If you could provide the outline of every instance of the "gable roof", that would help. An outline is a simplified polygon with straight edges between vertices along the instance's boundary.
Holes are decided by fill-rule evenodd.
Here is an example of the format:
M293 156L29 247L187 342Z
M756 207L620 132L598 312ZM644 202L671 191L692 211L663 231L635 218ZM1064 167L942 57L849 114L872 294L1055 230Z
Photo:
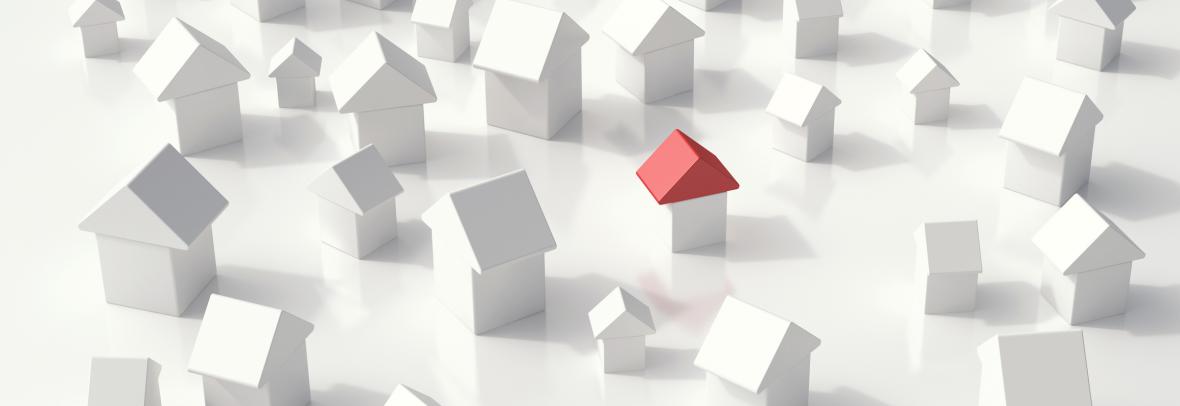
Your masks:
M603 31L626 51L634 55L639 55L687 42L704 35L704 31L682 14L661 0L628 0L621 3L612 16L605 24Z
M451 242L453 254L464 257L475 271L480 273L497 266L526 256L550 251L556 248L556 243L526 172L522 170L517 170L453 192L443 197L422 214L422 219L437 235L445 233L459 238Z
M285 367L286 358L305 344L305 340L315 328L311 323L281 310L212 293L196 337L188 367L190 372L259 389L278 370Z
M1096 210L1079 195L1074 194L1034 235L1032 240L1045 256L1048 261L1065 274L1073 274L1111 266L1144 258L1146 254L1105 216Z
M654 333L655 329L650 310L648 306L620 287L616 287L595 306L589 311L588 315L593 333L596 339L604 339L648 335Z
M91 362L88 401L88 405L97 406L108 405L131 406L148 406L160 404L159 382L158 381L161 368L160 364L149 358L101 357L94 357Z
M466 12L472 5L471 0L420 0L415 2L411 16L411 22L417 24L439 28L451 28L456 16L461 11Z
M730 191L739 188L739 184L716 156L678 129L673 131L637 170L636 174L655 200L661 205Z
M806 126L814 119L831 113L843 102L837 96L824 86L792 74L785 74L780 81L767 106L766 111L772 115L799 126Z
M338 162L315 179L310 186L311 191L326 200L361 216L378 205L393 199L403 191L403 187L388 167L374 145L368 145L352 155Z
M786 0L784 7L784 21L793 16L796 20L825 17L838 17L843 16L843 12L841 0Z
M550 70L571 56L580 52L581 48L589 39L589 35L565 13L507 0L499 0L494 3L482 40L472 65L478 68L535 82L545 78Z
M250 74L240 62L223 45L179 19L174 17L163 29L134 67L133 71L160 102L232 84L249 78Z
M805 358L821 344L819 339L798 325L732 297L726 297L694 361L695 365L753 393L759 393L784 365Z
M439 403L432 398L407 386L399 384L394 389L384 405L385 406L439 406Z
M1103 114L1087 95L1031 78L1026 78L1021 84L1000 130L1000 137L1023 146L1056 156L1061 156L1075 128L1096 126L1103 118Z
M124 13L120 3L116 0L77 0L68 7L68 13L74 27L78 27L111 23L124 20Z
M919 93L956 87L960 84L944 65L936 59L925 50L920 49L908 60L898 72L897 76L901 83L911 93Z
M1112 31L1135 11L1136 7L1131 0L1058 0L1050 6L1050 10L1062 17L1068 18L1090 24L1099 26Z
M79 228L86 231L177 249L187 249L212 223L228 205L227 200L182 156L168 143L152 159L123 186L116 190L81 222Z
M1002 392L981 394L989 399L1004 400L1006 405L1043 405L1076 406L1091 405L1089 374L1083 334L1081 330L998 335L986 341L978 347L978 353L986 371L994 371L1001 376L984 377L998 380L992 389ZM984 386L981 391L990 389Z
M351 113L417 105L434 102L437 98L429 75L424 65L377 32L372 32L342 61L331 77L331 86L340 113Z
M320 76L322 57L303 42L297 38L293 38L279 49L270 61L269 72L269 77L283 78L312 77Z
M915 239L921 252L925 255L925 262L930 273L935 274L940 273L971 272L978 273L982 272L982 264L978 226L976 221L953 221L951 222L928 222L921 225L915 233Z

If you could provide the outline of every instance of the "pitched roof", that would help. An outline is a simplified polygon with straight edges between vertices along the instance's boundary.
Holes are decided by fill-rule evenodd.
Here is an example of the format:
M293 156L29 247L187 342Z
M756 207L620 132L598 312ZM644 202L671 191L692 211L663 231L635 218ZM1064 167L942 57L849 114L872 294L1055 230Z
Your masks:
M978 226L976 221L953 221L951 222L930 222L922 224L915 233L915 239L919 248L926 256L925 260L929 273L982 272L982 265Z
M132 70L159 101L172 99L232 84L249 78L250 74L240 62L223 45L179 19L173 18L163 29Z
M86 26L110 23L124 20L124 13L120 3L116 0L77 0L68 7L68 13L74 27Z
M604 32L626 51L634 55L644 54L693 40L706 34L702 29L662 0L628 0L621 3L604 27Z
M494 3L482 41L472 64L478 68L535 82L545 78L550 70L571 56L580 52L581 47L590 37L577 23L564 13L508 0L501 0Z
M695 365L753 393L760 393L785 365L804 358L821 345L819 339L798 325L732 297L726 297L694 361Z
M919 49L897 73L897 77L910 93L918 93L955 87L959 86L959 82L949 71L945 66L926 51Z
M666 204L730 191L738 188L739 184L715 155L682 132L678 129L673 131L639 168L636 173L641 181L659 204Z
M1081 330L999 335L988 340L979 346L978 353L984 365L984 372L995 371L1001 376L985 377L985 379L996 379L998 387L989 388L985 387L980 391L997 390L1003 393L981 393L981 397L996 398L1014 406L1028 405L1091 406L1089 375L1083 335Z
M623 289L616 287L593 308L589 311L588 315L593 333L596 339L602 339L648 335L655 332L654 323L648 306Z
M310 186L311 191L327 201L342 207L360 216L380 204L394 198L404 190L377 150L373 145L368 145L352 155L341 160L316 178Z
M1102 27L1109 30L1113 30L1134 12L1136 7L1131 0L1058 0L1050 6L1050 10L1063 17Z
M771 98L766 109L767 112L781 119L799 126L806 126L814 119L831 113L843 102L826 87L792 74L785 74L782 78Z
M331 87L340 113L351 113L416 105L434 102L437 98L430 78L424 65L377 32L374 32L361 41L357 48L342 61L331 77Z
M159 405L160 399L158 378L161 370L160 364L149 358L99 357L94 357L91 362L88 401L87 405L96 406L110 405L129 406L140 406Z
M321 68L322 58L302 41L297 38L293 38L280 49L270 60L269 77L314 77L319 76Z
M450 28L457 14L461 11L465 11L472 6L471 0L420 0L415 2L411 16L411 23L420 24L427 26L441 28Z
M210 298L194 344L188 367L190 372L255 388L261 387L273 373L284 367L287 357L305 344L305 340L315 327L311 323L281 310L241 300L213 294Z
M407 386L398 384L394 389L384 405L385 406L439 406L439 403L432 398Z
M1096 210L1079 195L1073 195L1032 237L1033 242L1042 252L1048 261L1065 274L1073 274L1111 266L1144 258L1146 254L1105 216Z
M1026 78L1021 85L1000 130L1001 137L1015 143L1059 157L1064 151L1075 128L1096 126L1103 118L1103 114L1087 95L1034 79Z
M453 236L460 236L458 240L450 241L452 253L465 258L477 273L529 255L550 251L556 248L556 243L525 170L517 170L453 192L443 197L423 213L422 219L437 235L446 232Z
M798 20L825 17L839 17L843 15L841 0L786 0L784 7L784 21L792 17Z
M170 144L164 146L152 159L123 186L115 191L79 224L81 230L177 249L187 249L192 242L211 225L228 204L227 200L182 156Z

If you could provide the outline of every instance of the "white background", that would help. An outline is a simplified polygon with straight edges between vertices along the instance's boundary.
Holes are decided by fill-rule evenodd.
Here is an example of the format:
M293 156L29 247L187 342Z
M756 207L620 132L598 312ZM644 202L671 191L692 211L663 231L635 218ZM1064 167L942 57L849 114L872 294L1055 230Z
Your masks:
M977 397L980 366L975 347L993 334L1069 328L1038 295L1040 257L1028 238L1055 208L1001 189L1004 142L996 134L1022 76L1036 77L1089 93L1107 117L1098 128L1091 185L1083 192L1097 208L1109 214L1148 254L1134 266L1128 314L1083 326L1095 405L1174 405L1180 403L1180 275L1177 271L1180 210L1179 31L1180 1L1142 0L1128 21L1122 58L1101 74L1053 60L1056 21L1043 0L978 0L967 9L932 12L919 0L844 0L839 57L798 62L784 56L780 0L734 0L710 13L675 5L708 32L697 44L696 92L646 107L613 82L613 43L600 30L617 1L561 0L546 3L570 13L592 36L584 48L584 112L550 142L484 126L483 78L466 57L456 64L425 60L440 101L425 107L430 162L394 168L406 191L399 199L402 236L366 261L357 261L318 243L316 202L305 186L328 165L353 151L350 117L336 113L326 78L319 81L319 106L313 110L278 110L265 62L295 34L324 56L324 78L363 36L375 28L412 53L414 45L408 0L381 12L337 0L310 0L307 9L261 25L221 1L124 0L127 20L119 24L125 50L117 57L86 60L61 0L10 3L0 18L3 89L0 253L0 405L84 405L91 355L147 355L163 363L163 394L166 405L200 405L200 379L184 371L205 303L178 319L104 304L94 238L75 226L102 198L147 160L175 130L166 105L156 102L130 69L168 19L178 15L230 48L254 76L241 84L245 142L196 155L191 160L231 202L214 227L221 293L288 310L317 324L308 344L314 405L378 406L396 383L410 384L448 405L699 405L704 373L690 364L723 295L732 294L800 323L824 341L813 357L811 402L818 406L972 405ZM418 215L443 193L516 168L527 168L559 244L548 258L548 311L482 337L472 337L433 300L429 233ZM680 127L718 155L743 186L730 194L728 244L687 254L670 254L661 212L633 172L671 129ZM915 306L912 232L923 219L979 219L985 263L977 312L955 316L924 316ZM837 114L835 151L810 165L768 148L769 117L762 111L782 72L796 72L831 87L844 101ZM652 305L659 331L649 338L649 368L643 373L602 377L585 312L614 285L623 285ZM929 47L964 83L952 93L951 119L944 127L907 125L908 98L893 74L917 47ZM474 40L481 36L492 1L482 0L472 10Z

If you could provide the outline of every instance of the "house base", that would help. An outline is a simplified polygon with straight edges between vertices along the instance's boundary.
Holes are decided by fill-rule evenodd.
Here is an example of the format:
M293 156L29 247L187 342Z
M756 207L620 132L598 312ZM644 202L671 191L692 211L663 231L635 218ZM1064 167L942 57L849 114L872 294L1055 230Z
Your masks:
M838 47L839 17L833 16L807 19L796 21L793 25L786 21L783 26L787 27L789 42L794 48L792 54L797 58L809 58L830 55L837 53Z
M221 146L242 141L242 127L239 100L238 87L235 83L226 86L176 98L169 102L175 114L178 130L173 144L182 155L190 155Z
M433 244L435 267L435 289L438 300L468 328L477 335L543 311L545 307L545 264L543 254L530 255L480 272L476 271L444 248L451 246L435 237Z
M315 77L300 77L298 78L276 78L278 105L281 108L315 107L316 99Z
M108 303L174 316L180 316L216 276L216 267L211 226L195 239L186 251L99 234L97 238L105 298Z
M279 16L305 7L305 0L231 0L231 4L236 8L254 19L261 22L270 20Z
M291 354L281 369L276 369L274 376L257 388L251 387L206 376L202 377L205 401L205 406L307 406L310 402L309 376L307 365L306 346L302 345Z
M671 225L671 247L673 252L678 252L724 242L726 238L727 206L727 193L718 193L712 195L671 203L665 205Z
M544 139L550 139L582 110L582 81L580 52L553 68L549 75L537 82L499 74L489 71L485 72L487 124L493 126Z
M1102 27L1089 24L1072 19L1059 17L1057 59L1066 62L1090 69L1101 71L1114 59L1120 54L1123 30L1123 23L1118 24L1114 30L1108 30Z
M727 2L729 0L681 0L681 2L699 9L707 11L717 7Z
M637 98L645 103L649 103L693 90L694 56L693 40L640 55L633 55L621 48L616 51L616 81Z
M1054 156L1013 143L1009 144L1006 159L1004 187L1008 189L1059 207L1089 181L1093 140L1093 128L1083 134L1072 135L1076 140L1067 145L1062 156Z
M357 137L357 149L373 144L389 166L426 162L426 147L423 105L414 105L404 107L358 112L354 114Z
M362 258L396 238L398 233L396 199L391 199L374 207L363 215L358 215L353 212L325 200L320 200L321 238L322 242L356 258Z
M1066 275L1046 261L1043 267L1041 293L1048 303L1071 325L1075 325L1125 313L1130 283L1131 263L1128 262L1104 268Z
M712 405L774 406L807 406L809 399L810 355L785 368L777 375L772 377L761 392L755 393L732 383L712 373L706 373L706 400L703 404Z
M913 94L915 100L914 107L914 124L923 124L928 123L943 122L947 120L949 113L949 106L950 88L917 93Z
M929 274L922 278L923 283L921 287L925 294L923 307L925 314L943 314L975 311L976 304L978 273L974 272L953 272L945 273Z
M453 17L458 20L453 22L453 27L448 29L417 24L415 28L417 45L417 56L449 62L454 62L468 52L470 46L468 17L464 14Z
M90 58L118 53L122 50L117 30L117 23L110 23L78 27L81 33L84 56Z
M605 373L625 372L645 369L646 348L645 341L646 336L642 336L597 339L599 355Z
M809 162L826 152L832 149L834 139L833 135L834 119L834 112L824 117L818 117L810 124L805 127L801 127L776 117L772 124L770 141L772 148L802 161Z

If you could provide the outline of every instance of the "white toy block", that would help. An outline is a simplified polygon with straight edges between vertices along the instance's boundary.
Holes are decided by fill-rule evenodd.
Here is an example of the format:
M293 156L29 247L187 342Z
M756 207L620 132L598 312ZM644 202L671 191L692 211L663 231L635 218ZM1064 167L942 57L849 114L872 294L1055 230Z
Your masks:
M726 193L740 186L716 156L679 130L674 130L637 171L637 175L656 201L667 208L671 231L671 247L674 252L692 249L726 241Z
M726 238L727 208L727 193L719 193L711 195L666 204L671 230L671 248L673 252L679 252L725 242Z
M699 9L707 11L715 8L729 1L730 0L679 0L683 3Z
M940 314L973 311L975 307L978 275L983 270L981 257L978 226L976 221L957 221L953 222L928 222L919 227L914 236L917 254L916 265L918 276L924 296L924 310L926 314Z
M440 406L439 403L432 398L424 394L404 385L397 385L383 406Z
M404 107L358 112L354 113L354 123L356 130L355 144L358 148L367 145L374 145L387 164L392 166L425 162L427 158L423 105L413 105Z
M415 3L411 18L411 22L415 24L415 29L417 44L417 54L421 57L453 62L467 52L470 47L469 29L469 10L471 6L470 0L423 0Z
M231 0L231 4L236 8L254 19L261 22L267 21L279 16L305 7L306 0Z
M765 111L775 118L771 126L771 146L775 149L805 162L810 161L832 148L834 139L835 108L843 102L826 87L792 74L787 74L782 77Z
M1107 64L1120 54L1123 34L1124 21L1135 11L1136 7L1131 0L1058 0L1051 5L1050 10L1059 16L1057 54L1057 59L1094 70L1103 70Z
M597 341L604 372L609 373L637 370L645 368L645 337L656 332L649 307L623 289L616 287L593 308L588 313L592 331Z
M596 340L602 366L605 373L613 373L640 370L645 369L646 351L645 336L606 338Z
M320 73L322 58L309 47L297 38L293 38L272 57L270 63L270 72L268 76L276 79L278 102L280 108L310 107L315 105L316 95L315 79Z
M1091 406L1090 383L1083 335L1081 331L1049 332L999 335L981 344L978 353L982 364L979 402L979 406Z
M924 50L919 50L899 71L897 75L899 80L904 88L913 95L915 101L914 105L913 122L917 124L945 121L948 117L949 107L950 89L959 86L957 79L936 59Z
M931 4L932 8L937 9L949 8L970 3L972 0L925 0Z
M116 0L76 0L68 10L74 27L79 28L85 57L89 58L117 53L121 51L121 47L117 29L117 22L125 19L121 4Z
M396 0L349 0L351 2L375 9L380 10L385 9L390 5Z
M159 380L161 365L149 358L94 357L91 362L88 402L87 406L161 406Z
M177 123L176 137L172 140L183 155L190 155L221 146L241 141L242 137L242 128L238 88L237 83L169 100L169 104L174 113Z
M793 48L790 54L797 58L810 58L834 54L838 51L839 28L839 20L843 15L841 0L786 0L784 7L783 25L786 37L790 39L790 43Z
M582 97L581 47L588 41L589 35L566 14L530 5L504 0L494 4L482 42L473 62L474 66L485 71L485 87L488 125L497 127L548 140L582 110Z
M1087 95L1033 79L1025 79L1018 91L1000 131L1001 137L1009 141L1004 182L1005 188L1054 205L1059 206L1089 181L1095 127L1104 117Z
M661 0L636 0L623 2L606 24L603 31L620 46L616 58L616 80L627 90L643 102L648 103L693 90L694 57L693 40L704 35L704 31L670 6Z
M337 163L311 183L310 189L320 197L321 238L323 242L354 257L362 258L397 237L396 196L403 192L403 188L387 166L376 148L370 145Z

